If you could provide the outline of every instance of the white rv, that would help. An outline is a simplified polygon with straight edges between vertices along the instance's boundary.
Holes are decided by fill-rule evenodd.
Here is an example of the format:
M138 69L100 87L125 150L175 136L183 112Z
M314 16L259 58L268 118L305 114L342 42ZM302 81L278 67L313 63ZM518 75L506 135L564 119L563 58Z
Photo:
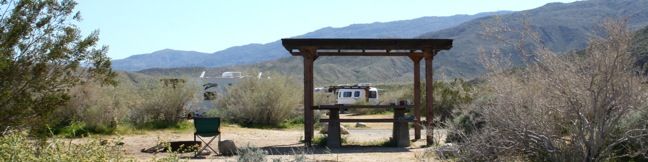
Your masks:
M358 84L350 86L341 85L339 86L332 86L328 87L328 91L335 94L337 96L336 101L337 104L356 104L362 102L366 102L366 104L379 104L379 90L373 86L372 88L370 84L364 83L366 84Z
M368 103L371 104L378 104L378 89L373 87L372 87L370 88L369 88L368 92L362 89L339 89L338 91L337 104L354 104L360 102L364 100Z
M237 83L242 79L246 77L240 72L226 72L222 73L220 77L213 77L205 76L206 71L203 71L200 76L202 82L203 88L202 94L199 94L200 100L198 104L192 106L192 111L197 115L203 114L210 110L210 109L215 108L214 102L217 97L225 94L228 87L232 86Z

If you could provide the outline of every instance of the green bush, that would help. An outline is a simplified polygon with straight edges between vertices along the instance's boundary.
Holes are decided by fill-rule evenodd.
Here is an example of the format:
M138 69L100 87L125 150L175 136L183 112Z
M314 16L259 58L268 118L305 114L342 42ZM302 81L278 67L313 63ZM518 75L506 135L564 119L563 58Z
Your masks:
M298 109L302 100L302 90L293 79L283 76L272 76L271 79L246 78L242 80L228 89L228 93L219 101L219 114L224 119L230 122L242 125L248 127L280 127L283 123L300 115Z
M115 73L111 69L110 58L106 57L107 47L99 47L97 43L99 39L98 32L92 32L85 37L77 25L80 20L80 12L75 8L77 2L70 0L14 0L0 2L2 29L0 33L0 80L0 130L11 129L31 129L34 135L48 135L47 125L51 120L53 112L60 107L66 105L70 98L68 91L75 86L88 81L98 81L104 84L112 84Z
M61 135L65 137L80 137L87 136L89 132L86 128L86 124L83 122L75 121L66 126L57 130L56 133Z

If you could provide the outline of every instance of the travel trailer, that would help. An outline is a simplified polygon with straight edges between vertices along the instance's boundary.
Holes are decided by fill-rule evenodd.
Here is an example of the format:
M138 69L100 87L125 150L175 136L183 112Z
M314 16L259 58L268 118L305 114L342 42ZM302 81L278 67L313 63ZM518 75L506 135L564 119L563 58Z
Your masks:
M367 104L379 104L379 91L376 87L371 87L371 84L367 83L358 84L349 86L344 85L334 86L328 87L328 93L332 93L336 96L336 104L345 104L349 105L352 104L356 104L364 102Z
M201 100L196 105L192 106L192 111L194 115L199 116L205 113L211 109L215 107L214 103L218 96L221 96L225 94L227 90L227 88L232 86L247 76L243 76L241 72L224 72L218 77L212 77L206 76L206 72L204 70L200 76L203 91L198 95L201 96Z
M241 72L223 72L220 77L209 77L205 76L206 71L203 71L200 77L203 83L203 89L204 87L206 92L220 93L224 93L225 92L227 87L229 87L239 82L244 77Z

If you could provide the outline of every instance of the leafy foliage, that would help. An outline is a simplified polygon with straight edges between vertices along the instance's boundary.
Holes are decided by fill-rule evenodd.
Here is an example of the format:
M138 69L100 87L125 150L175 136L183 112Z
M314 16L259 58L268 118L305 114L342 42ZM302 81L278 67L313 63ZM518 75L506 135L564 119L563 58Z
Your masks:
M56 108L64 105L70 98L67 92L72 87L86 81L97 80L104 84L112 84L114 75L110 67L110 59L105 55L107 47L99 48L95 47L98 40L98 32L94 32L86 37L81 36L79 29L74 23L80 20L80 15L73 10L77 3L72 0L5 0L0 2L0 32L0 77L0 118L0 130L8 127L29 128L36 130L43 130L43 124L47 122L51 114Z

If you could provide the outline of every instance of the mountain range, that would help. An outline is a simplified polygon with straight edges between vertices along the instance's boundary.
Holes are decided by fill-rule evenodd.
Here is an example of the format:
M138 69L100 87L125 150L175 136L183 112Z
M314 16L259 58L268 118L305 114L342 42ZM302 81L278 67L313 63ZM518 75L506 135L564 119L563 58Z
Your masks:
M499 16L484 17L447 29L423 34L418 38L445 38L454 39L452 50L436 56L435 62L438 67L444 67L444 71L452 76L469 77L478 76L483 70L479 62L479 48L497 49L510 55L514 58L520 58L520 53L509 46L496 43L496 39L484 35L488 29L484 27L494 24L503 24L507 27L501 30L523 31L527 29L537 34L543 46L557 53L583 49L587 44L589 38L602 33L601 23L613 19L625 19L633 31L648 25L648 0L591 0L569 3L550 3L538 8ZM520 40L520 35L509 32L499 35L501 39L511 41Z
M212 53L204 53L192 51L185 51L166 49L147 54L142 54L134 55L124 59L112 60L113 69L127 71L135 71L152 68L204 67L221 67L235 65L250 64L273 60L290 56L281 45L278 37L277 41L265 44L251 44L240 46L231 47L224 50ZM344 37L363 38L412 38L428 32L449 28L473 19L481 17L510 13L510 11L501 11L497 12L489 12L472 15L458 15L443 17L423 17L415 19L389 22L378 22L366 24L355 24L339 28L328 27L298 36L296 37L305 38L340 38Z
M451 50L442 52L435 57L434 66L437 78L445 76L450 77L473 78L478 76L484 71L479 62L480 49L495 49L519 59L521 55L512 46L499 43L494 39L486 34L499 26L503 29L512 31L529 30L536 33L542 45L556 52L565 52L585 48L589 38L601 32L600 24L608 19L622 19L627 20L629 26L635 30L648 25L648 0L590 0L567 3L550 3L534 9L524 11L487 13L481 16L476 16L463 22L438 28L427 28L428 32L418 28L395 25L388 28L371 26L379 24L385 26L392 23L399 24L410 21L421 20L426 18L395 22L354 25L342 28L324 28L298 37L318 38L323 37L358 37L373 38L377 37L420 38L446 38L455 39ZM328 84L326 83L381 82L399 82L411 80L413 70L410 59L395 57L374 58L354 57L321 57L316 61L315 78L317 83ZM237 70L272 71L297 77L301 77L301 57L292 57L283 50L278 41L252 48L246 45L247 50L237 46L238 52L227 56L242 58L251 52L262 56L260 60L251 61L244 59L236 59L236 63L226 63L215 66L199 65L207 68L148 69L139 72L153 74L169 74L172 70L174 74L190 73L195 76L196 71L207 69L211 72L216 73L229 70ZM504 40L516 40L521 38L519 34L505 33L497 36ZM362 26L382 32L365 32L358 26ZM257 48L265 47L265 51L253 52ZM406 32L410 30L417 30L417 32ZM217 53L207 55L216 55L223 53Z

